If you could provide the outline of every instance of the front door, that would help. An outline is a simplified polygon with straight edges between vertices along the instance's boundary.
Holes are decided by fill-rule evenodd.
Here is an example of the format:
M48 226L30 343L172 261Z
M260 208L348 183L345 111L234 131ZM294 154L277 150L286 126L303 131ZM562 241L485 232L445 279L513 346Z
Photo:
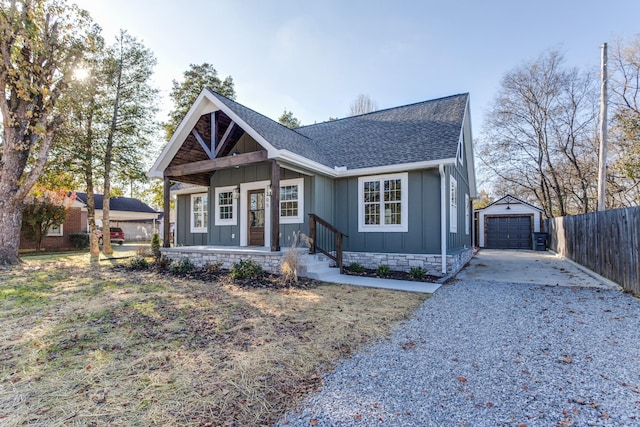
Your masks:
M265 190L253 190L248 192L248 246L264 246L265 214Z

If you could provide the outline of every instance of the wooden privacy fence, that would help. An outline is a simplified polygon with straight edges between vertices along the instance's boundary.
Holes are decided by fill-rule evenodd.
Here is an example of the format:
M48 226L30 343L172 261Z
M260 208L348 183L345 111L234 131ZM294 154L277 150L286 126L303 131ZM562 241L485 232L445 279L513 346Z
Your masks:
M558 253L621 285L624 289L640 296L640 207L632 207L572 216L558 217L545 220L545 229L549 234L549 248Z

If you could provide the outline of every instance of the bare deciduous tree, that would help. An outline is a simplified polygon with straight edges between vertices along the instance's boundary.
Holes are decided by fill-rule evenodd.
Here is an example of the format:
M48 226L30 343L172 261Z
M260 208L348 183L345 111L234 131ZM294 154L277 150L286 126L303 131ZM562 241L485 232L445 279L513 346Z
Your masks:
M613 200L611 204L625 206L640 204L640 34L628 42L619 41L615 44L609 62L611 96L610 103L613 110L611 125L610 139L614 142L607 187L608 198Z
M353 102L350 107L349 115L352 116L364 114L375 111L378 109L377 103L371 99L368 95L360 94Z
M595 207L593 203L596 196L595 179L597 161L596 138L596 88L594 76L563 66L563 56L559 51L549 51L534 61L527 63L507 73L502 80L500 90L488 115L479 146L479 156L484 168L494 175L500 187L508 187L512 192L541 206L547 216L563 215L588 211Z

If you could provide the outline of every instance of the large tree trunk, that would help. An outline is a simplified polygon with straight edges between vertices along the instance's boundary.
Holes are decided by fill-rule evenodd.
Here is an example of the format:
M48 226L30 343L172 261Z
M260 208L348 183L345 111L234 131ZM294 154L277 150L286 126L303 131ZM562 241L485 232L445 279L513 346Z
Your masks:
M24 129L18 123L8 127L9 123L5 118L4 123L4 134L5 138L0 165L0 265L19 264L19 249L23 202L25 198L43 169L51 139L43 138L40 142L39 156L45 156L38 158L30 172L24 173L29 158L30 148L37 137Z
M0 265L10 265L19 263L19 252L20 234L22 218L22 208L16 201L11 198L10 193L3 188L4 186L0 184L0 231Z

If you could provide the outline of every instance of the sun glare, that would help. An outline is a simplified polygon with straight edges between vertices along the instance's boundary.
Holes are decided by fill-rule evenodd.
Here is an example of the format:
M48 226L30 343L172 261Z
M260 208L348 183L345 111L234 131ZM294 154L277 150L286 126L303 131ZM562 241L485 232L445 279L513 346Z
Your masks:
M75 70L74 75L75 79L80 80L84 80L88 78L90 73L88 69L84 68L79 68Z

